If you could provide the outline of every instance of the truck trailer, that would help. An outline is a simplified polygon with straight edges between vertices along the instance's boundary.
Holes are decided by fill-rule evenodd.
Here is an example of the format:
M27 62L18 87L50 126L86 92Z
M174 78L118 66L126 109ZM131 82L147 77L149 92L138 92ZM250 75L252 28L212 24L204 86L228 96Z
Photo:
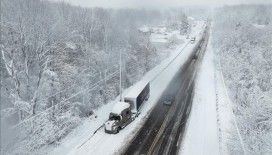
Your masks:
M105 128L104 128L106 133L114 133L114 134L118 133L121 129L125 127L130 123L137 117L144 102L149 99L150 93L150 85L149 81L140 81L140 82L134 85L130 90L124 97L124 101L116 102L112 110L109 115L109 119L105 122Z
M124 101L131 104L130 105L133 107L131 109L133 113L139 113L139 111L145 100L149 100L148 99L150 95L150 86L149 82L142 81L138 83L124 96Z

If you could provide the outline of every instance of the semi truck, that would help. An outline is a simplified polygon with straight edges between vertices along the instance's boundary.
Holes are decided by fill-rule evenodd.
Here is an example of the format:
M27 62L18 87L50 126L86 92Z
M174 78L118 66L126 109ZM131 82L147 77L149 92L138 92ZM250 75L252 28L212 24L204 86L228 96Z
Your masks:
M125 127L130 123L139 115L140 111L141 108L150 95L150 85L149 81L140 81L140 82L133 86L121 101L115 103L109 115L109 119L105 122L104 127L106 133L112 133L114 134L119 133L120 130Z

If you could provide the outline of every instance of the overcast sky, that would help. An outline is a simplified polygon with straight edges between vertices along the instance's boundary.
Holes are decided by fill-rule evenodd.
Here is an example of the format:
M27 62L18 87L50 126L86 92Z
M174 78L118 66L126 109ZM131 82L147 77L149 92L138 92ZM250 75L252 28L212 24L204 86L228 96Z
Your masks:
M105 7L110 8L108 7L119 8L127 7L134 8L143 8L141 7L148 8L158 8L163 7L161 8L170 7L180 6L193 5L197 5L218 6L223 5L244 4L260 3L265 4L272 4L272 0L50 0L53 1L63 1L68 2L74 5L79 5L85 7Z

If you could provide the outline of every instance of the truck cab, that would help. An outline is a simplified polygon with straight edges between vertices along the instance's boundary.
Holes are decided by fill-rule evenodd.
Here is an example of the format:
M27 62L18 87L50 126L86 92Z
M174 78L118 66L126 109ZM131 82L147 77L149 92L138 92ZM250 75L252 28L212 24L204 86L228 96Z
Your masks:
M113 134L119 133L120 130L129 124L132 120L132 116L131 107L129 103L125 102L117 102L114 106L109 116L109 118L107 122L105 124L105 132L108 133L115 133Z

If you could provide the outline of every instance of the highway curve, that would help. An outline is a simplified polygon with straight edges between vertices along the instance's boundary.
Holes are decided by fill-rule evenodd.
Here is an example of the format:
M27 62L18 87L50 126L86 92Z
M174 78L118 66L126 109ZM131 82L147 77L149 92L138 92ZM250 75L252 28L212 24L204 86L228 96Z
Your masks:
M167 154L172 155L177 154L178 148L180 147L180 143L182 139L186 121L191 109L193 96L194 92L194 86L196 74L201 63L206 49L209 37L209 28L208 25L201 40L199 41L190 57L186 62L180 69L176 74L154 108L146 121L143 126L122 154L127 155L155 154ZM165 105L164 102L167 101L172 101L172 105Z

